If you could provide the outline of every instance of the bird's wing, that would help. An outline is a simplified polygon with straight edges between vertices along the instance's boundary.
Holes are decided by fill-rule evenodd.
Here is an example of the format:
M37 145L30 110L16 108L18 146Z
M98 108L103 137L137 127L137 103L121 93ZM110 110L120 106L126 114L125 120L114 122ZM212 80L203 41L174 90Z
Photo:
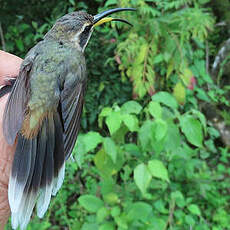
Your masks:
M20 132L18 135L18 140L13 163L12 170L9 182L9 200L11 211L12 228L16 230L19 225L21 229L25 229L29 221L36 202L37 204L37 215L41 218L43 217L50 203L51 195L55 195L60 188L63 182L65 165L64 160L65 159L64 154L63 131L59 114L56 112L50 112L44 119L37 135L33 138L25 138Z
M51 194L55 195L60 188L64 178L65 165L64 144L64 139L62 122L62 118L57 111L47 111L43 118L40 126L36 135L29 137L25 136L22 130L23 125L26 119L28 107L28 101L30 97L30 76L36 56L32 54L37 53L34 47L24 60L19 74L8 100L4 114L4 133L9 144L13 144L17 134L17 144L15 152L13 164L9 181L9 186L8 195L11 211L12 226L15 230L19 225L22 230L26 228L35 205L37 202L37 213L40 218L45 214L51 199Z
M17 78L7 102L4 113L3 122L3 132L6 139L9 144L11 145L14 143L16 136L18 132L21 128L24 117L25 109L29 94L29 74L31 70L33 63L34 59L36 58L36 54L31 54L26 57L21 66L20 72L18 78Z
M86 85L86 81L78 81L74 84L72 84L72 81L67 79L67 80L64 85L64 88L61 94L61 107L62 115L64 130L64 142L65 156L66 160L68 159L71 154L72 151L75 144L80 126L80 120L82 112ZM85 74L85 71L81 72L82 68L80 68L81 70L74 74L78 74L77 79L82 78L79 75Z
M76 140L80 124L80 120L83 104L83 99L85 88L85 65L81 66L79 63L75 63L75 66L78 70L68 74L65 78L64 83L60 87L61 92L59 105L57 110L52 110L46 113L38 130L37 134L29 137L23 134L20 130L23 121L26 120L24 116L25 109L29 95L28 79L32 63L24 67L21 71L19 78L16 83L10 97L5 114L6 128L6 132L9 140L14 141L16 135L18 132L18 140L11 174L9 182L9 199L12 215L12 225L15 230L19 225L23 230L28 223L36 202L37 202L37 213L40 218L45 214L51 199L51 195L55 195L60 188L64 179L65 161L70 155ZM18 113L22 116L17 115L18 122L14 116ZM12 127L10 122L13 123Z

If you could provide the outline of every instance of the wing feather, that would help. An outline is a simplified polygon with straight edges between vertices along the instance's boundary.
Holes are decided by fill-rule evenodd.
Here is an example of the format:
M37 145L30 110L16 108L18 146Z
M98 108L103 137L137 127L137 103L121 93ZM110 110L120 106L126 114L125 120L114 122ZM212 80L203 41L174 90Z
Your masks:
M21 127L24 117L25 110L26 108L26 104L28 100L29 93L29 88L28 84L29 80L29 74L31 70L36 55L32 54L26 57L21 66L20 72L18 77L12 89L12 91L8 99L5 109L3 119L3 132L5 137L7 141L12 146L14 142L17 134Z
M61 95L61 99L62 117L64 125L64 140L65 156L66 160L69 158L74 147L80 127L80 120L82 112L83 106L86 83L85 81L78 81L75 86L72 85L67 82L64 86L64 87L63 91ZM79 74L83 74L85 73L81 73Z
M36 56L32 53L25 60L22 65L19 76L14 85L8 100L4 114L4 134L9 144L13 144L17 134L18 139L12 171L9 184L9 200L12 213L12 225L14 229L19 226L24 230L32 214L32 211L37 201L37 213L40 218L45 214L51 199L51 195L55 195L63 183L65 170L65 160L69 158L73 149L80 127L80 119L83 107L83 101L86 85L86 81L84 61L79 64L76 58L74 65L79 67L76 73L72 73L64 79L63 87L60 87L61 93L58 108L46 114L42 121L41 126L36 136L29 138L23 135L20 131L22 127L22 123L25 119L26 107L30 94L30 72L33 67L33 62Z

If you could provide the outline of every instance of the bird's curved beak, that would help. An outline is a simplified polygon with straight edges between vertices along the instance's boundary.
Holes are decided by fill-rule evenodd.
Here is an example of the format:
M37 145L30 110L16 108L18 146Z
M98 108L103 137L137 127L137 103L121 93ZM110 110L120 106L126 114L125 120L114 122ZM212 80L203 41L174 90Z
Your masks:
M114 21L118 21L123 22L127 24L132 26L132 24L127 21L128 20L117 18L107 17L107 16L117 12L124 11L136 11L136 9L132 8L117 8L113 9L107 10L94 16L93 25L95 27L107 22Z

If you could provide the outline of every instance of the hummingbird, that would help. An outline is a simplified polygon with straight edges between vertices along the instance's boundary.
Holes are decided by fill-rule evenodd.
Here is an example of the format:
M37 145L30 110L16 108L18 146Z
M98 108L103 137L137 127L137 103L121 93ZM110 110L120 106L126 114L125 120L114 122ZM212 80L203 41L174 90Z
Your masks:
M8 143L12 145L16 142L16 148L8 188L8 196L11 212L11 222L13 230L19 228L25 229L29 222L36 204L38 218L42 218L47 210L52 196L55 196L62 185L64 179L65 169L65 161L70 157L78 135L87 81L86 64L85 62L84 51L88 43L94 28L104 23L114 21L119 21L131 25L126 19L107 17L113 13L124 11L133 11L136 9L130 8L116 8L105 11L94 16L82 11L72 12L61 17L47 33L42 40L33 47L27 54L21 66L19 74L13 86L5 108L3 120L3 133ZM8 92L8 88L4 91Z

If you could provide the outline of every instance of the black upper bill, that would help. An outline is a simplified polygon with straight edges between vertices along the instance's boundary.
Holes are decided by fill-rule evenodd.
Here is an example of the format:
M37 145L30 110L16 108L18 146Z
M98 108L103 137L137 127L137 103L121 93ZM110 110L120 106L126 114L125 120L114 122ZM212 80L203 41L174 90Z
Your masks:
M117 12L126 11L136 11L136 9L134 8L117 8L113 9L107 10L94 16L94 19L93 24L97 23L99 21L103 18L107 17L107 16ZM122 19L113 19L113 21L121 21L126 23L130 25L131 24L127 21Z

